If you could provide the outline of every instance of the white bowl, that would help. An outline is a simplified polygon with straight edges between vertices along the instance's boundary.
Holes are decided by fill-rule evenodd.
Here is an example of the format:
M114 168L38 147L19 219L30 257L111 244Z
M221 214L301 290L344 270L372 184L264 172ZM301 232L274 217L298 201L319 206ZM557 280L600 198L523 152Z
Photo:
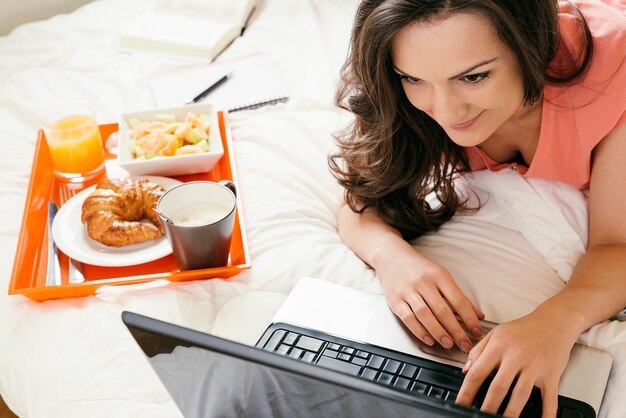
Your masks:
M224 154L216 110L211 104L194 104L190 105L172 108L163 108L122 114L119 123L119 144L117 160L120 166L132 175L154 175L171 176L191 174L210 171ZM130 134L131 128L128 121L135 119L150 121L158 121L157 115L169 114L175 116L178 121L184 120L188 112L210 115L211 127L208 135L209 151L201 153L158 157L147 159L134 160L129 147Z

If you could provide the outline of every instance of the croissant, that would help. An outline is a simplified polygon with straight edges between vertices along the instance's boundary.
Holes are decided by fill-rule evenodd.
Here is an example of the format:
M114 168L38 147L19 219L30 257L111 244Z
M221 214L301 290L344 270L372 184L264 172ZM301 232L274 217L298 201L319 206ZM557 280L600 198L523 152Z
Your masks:
M107 179L100 182L95 189L85 200L82 206L81 220L86 226L87 233L89 237L108 246L115 247L138 243L157 238L163 235L163 229L155 210L157 201L165 190L161 186L144 179ZM149 222L140 222L146 218Z

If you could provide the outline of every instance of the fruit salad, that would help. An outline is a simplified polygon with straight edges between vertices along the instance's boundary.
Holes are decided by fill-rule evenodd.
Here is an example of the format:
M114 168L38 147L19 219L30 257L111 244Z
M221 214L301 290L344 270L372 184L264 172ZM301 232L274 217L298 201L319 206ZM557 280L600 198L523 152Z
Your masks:
M210 117L204 113L197 114L193 112L188 112L182 121L177 120L176 115L162 114L156 116L157 120L149 121L134 119L129 119L129 149L134 160L148 159L178 155L203 153L209 151L209 133L211 128Z

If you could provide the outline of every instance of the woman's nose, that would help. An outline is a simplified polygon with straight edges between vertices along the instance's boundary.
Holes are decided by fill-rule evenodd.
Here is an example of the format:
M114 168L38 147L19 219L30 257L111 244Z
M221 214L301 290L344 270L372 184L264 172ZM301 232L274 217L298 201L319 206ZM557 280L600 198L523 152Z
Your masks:
M446 127L452 124L458 123L462 121L463 116L466 112L466 106L460 98L449 89L432 89L430 95L430 104L428 114L443 127Z

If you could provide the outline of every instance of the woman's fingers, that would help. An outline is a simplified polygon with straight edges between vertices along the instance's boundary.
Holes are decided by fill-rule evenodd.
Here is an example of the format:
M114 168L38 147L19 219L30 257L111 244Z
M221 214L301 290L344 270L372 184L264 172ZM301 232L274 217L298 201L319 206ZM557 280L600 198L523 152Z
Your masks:
M391 287L387 288L389 302L393 311L414 334L427 344L434 339L444 348L449 349L456 344L462 351L467 352L472 349L472 340L469 335L475 338L482 336L482 329L478 318L485 316L472 303L456 284L447 270L439 266L431 265L427 268L423 268L420 275L415 276L412 280L399 287ZM431 338L427 338L425 334L429 334ZM385 280L383 283L392 283ZM458 312L458 318L454 312Z
M507 370L500 368L489 385L489 389L485 397L481 406L481 411L495 414L498 410L509 390L517 374L517 370Z
M401 301L390 307L396 315L414 335L427 345L431 346L436 342L431 335L418 320L409 304L403 301Z
M491 372L498 365L495 363L490 363L490 359L482 354L491 336L491 332L473 348L468 355L468 359L462 370L466 375L456 400L457 403L469 406L475 397L483 382Z
M558 380L556 383L546 384L541 387L542 401L542 418L556 418L558 406Z
M463 333L458 335L455 341L459 347L464 348L459 345L460 341L468 339L466 332L475 339L479 339L483 334L483 330L479 320L484 318L484 314L473 305L472 303L455 284L456 289L445 289L447 288L442 289L444 297L448 300L450 304L464 325L462 329ZM456 317L455 317L454 326L460 325ZM451 328L444 324L449 331L452 332ZM471 343L469 347L471 350ZM469 350L462 350L468 352Z
M454 319L454 315L444 300L439 296L440 304L444 305L449 312L449 316L456 322L456 326L449 321L446 321L447 327L452 329L453 333L449 334L433 312L429 304L418 294L413 294L404 301L396 302L392 308L394 312L411 331L415 335L426 344L431 345L436 341L444 347L448 349L454 345L455 339L450 335L456 335L458 340L461 335L467 343L462 346L462 349L467 347L467 353L471 347L465 333L459 323ZM441 308L438 316L446 317Z
M465 329L454 314L449 308L447 312L438 312L437 315L441 323L456 345L465 353L469 353L473 346L471 339L468 335ZM479 329L480 335L482 335L482 330ZM451 348L451 343L447 348ZM480 328L479 324L477 328Z
M533 388L533 381L527 377L527 374L520 374L513 390L509 401L503 415L506 417L517 417L520 415L530 396Z
M408 300L415 315L419 321L439 344L447 349L452 348L455 342L454 336L460 333L466 335L458 322L454 317L453 311L435 288L435 292L426 292L419 296L415 295Z
M447 291L451 298L444 297L437 287L423 289L421 293L413 292L405 296L405 300L412 309L413 314L430 335L446 349L451 349L455 343L463 351L468 353L472 346L471 340L466 331L460 323L454 313L455 310L460 310L466 318L467 323L471 324L472 335L482 336L482 329L478 318L475 314L471 303L459 289ZM404 317L400 316L403 322L407 322Z
M472 346L470 336L477 339L483 336L483 330L480 323L480 318L484 318L484 314L474 306L452 279L442 281L441 290L441 294L452 308L452 310L448 307L439 311L434 311L436 316L454 340L461 350L467 353L471 350ZM459 322L459 317L464 325L464 328ZM452 311L456 312L457 316Z
M481 320L485 318L485 313L477 307L472 303L472 307L475 314Z

